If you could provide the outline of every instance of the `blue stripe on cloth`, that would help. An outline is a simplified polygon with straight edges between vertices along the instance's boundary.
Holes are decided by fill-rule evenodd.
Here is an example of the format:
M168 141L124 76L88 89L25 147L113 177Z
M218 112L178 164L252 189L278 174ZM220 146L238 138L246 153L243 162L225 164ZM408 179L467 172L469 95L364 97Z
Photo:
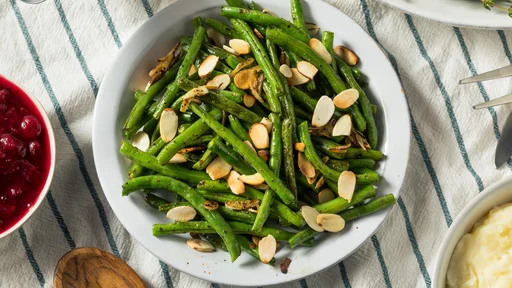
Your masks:
M59 120L62 128L70 143L78 160L80 170L83 177L92 197L100 216L100 219L104 228L109 244L113 253L119 257L119 252L111 231L105 212L103 205L100 200L85 165L84 156L75 138L68 125L60 105L55 95L52 87L45 72L24 20L16 3L16 0L10 0L10 2L23 35L27 43L28 48L45 87L54 107L54 109Z
M143 6L149 18L151 18L154 14L152 9L148 1L149 0L141 0Z
M426 285L426 287L431 287L431 279L425 264L423 257L421 253L411 224L409 215L404 203L400 196L397 201L403 216L406 223L406 227L407 233L413 249L413 251L418 261L419 266Z
M383 273L384 280L387 288L391 288L392 286L390 279L389 280L389 275L386 263L385 262L382 253L379 241L376 235L371 236L371 240L374 246L377 253L378 259L382 269Z
M340 262L338 265L342 279L342 280L344 284L345 288L352 288L348 276L346 269L343 262Z
M211 284L212 288L219 288L221 287L217 284L213 283Z
M62 5L60 0L55 0L55 5L58 11L59 16L68 36L77 58L84 73L93 91L95 97L97 96L98 90L98 86L91 73L82 54L81 50L73 33L63 9Z
M504 50L505 53L510 63L512 64L512 54L509 48L505 34L502 30L499 30L497 31L503 46Z
M450 98L446 89L443 83L436 67L433 61L428 54L422 40L414 23L410 15L406 14L404 15L411 31L419 49L420 53L427 63L428 63L445 102L446 109L450 119L452 128L458 144L460 152L467 169L474 178L480 191L484 189L483 183L480 177L474 169L470 161L459 126L453 108Z
M45 280L43 274L42 274L35 258L28 242L27 239L25 232L23 228L19 228L21 229L18 229L19 235L21 239L28 259L31 265L36 276L41 287L44 287L45 283Z
M108 11L104 0L98 0L98 3L111 33L118 48L122 47L122 43L120 39L116 29L109 12Z
M299 281L301 288L308 288L308 287L307 283L305 279L302 279Z
M462 50L464 57L469 68L473 76L477 75L478 73L474 65L470 56L469 51L466 44L462 34L459 28L454 27L454 31L456 35ZM493 124L494 133L497 140L502 136L499 129L497 113L493 107L489 107L488 110L492 118ZM478 87L481 94L485 102L490 100L487 92L485 88L481 82L477 82ZM507 162L508 166L512 169L512 161L510 158Z
M161 261L159 261L160 266L166 282L166 286L169 288L173 288L172 280L170 276L167 264Z
M58 223L60 228L63 233L65 238L69 245L70 249L72 249L76 248L75 242L72 238L67 226L59 211L55 202L52 194L51 191L47 194L46 198L54 216Z

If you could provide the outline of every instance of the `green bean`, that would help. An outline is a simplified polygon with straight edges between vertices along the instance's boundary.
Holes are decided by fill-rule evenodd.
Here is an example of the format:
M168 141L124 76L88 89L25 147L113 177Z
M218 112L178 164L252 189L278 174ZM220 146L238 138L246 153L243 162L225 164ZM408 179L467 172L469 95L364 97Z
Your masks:
M351 209L345 211L340 214L345 221L351 221L358 218L366 216L391 206L395 204L396 200L393 194L388 194L384 196L373 200L360 206L355 207Z
M378 109L377 105L372 104L371 107L372 105L372 111L374 115L376 114Z
M263 199L261 201L260 206L257 213L256 218L251 229L253 231L261 231L263 228L263 226L267 220L269 216L270 210L270 208L274 200L273 197L274 192L270 189L265 192Z
M349 165L347 162L343 161L330 159L330 160L327 161L326 165L335 170L339 172L341 172L349 170Z
M155 155L165 146L165 142L160 138L157 139L157 140L153 142L147 150L146 153L150 155ZM144 169L144 167L136 163L132 165L132 167L128 170L128 174L129 178L134 178L140 176Z
M171 106L171 110L172 109L175 111L179 111L184 97L186 95L181 95L183 96L178 97L173 103Z
M209 149L207 149L203 154L199 160L199 161L195 163L192 167L192 169L201 171L205 169L214 159L215 158L215 154ZM214 139L219 137L215 135Z
M301 199L303 201L308 205L313 206L318 204L318 197L315 193L315 195L311 195L313 194L313 191L309 190L304 190L306 191L300 191L303 193L300 193Z
M220 138L216 138L215 140L210 142L208 146L212 151L222 158L229 164L239 173L242 175L252 175L256 173L256 172L248 163L244 161L242 157L230 147L225 145Z
M240 222L251 225L255 222L256 216L254 213L246 211L236 211L228 208L224 206L219 206L217 210L218 210L221 215L226 218L231 220Z
M230 125L231 130L235 133L235 135L243 141L245 141L249 140L249 137L248 132L242 124L239 119L232 115L229 115L228 118Z
M266 13L255 10L251 10L242 8L230 7L221 7L221 15L228 18L233 18L247 21L267 26L275 26L286 31L286 33L299 40L303 42L309 42L309 35L298 27L290 22L284 19L277 17L271 15Z
M171 158L181 149L189 145L189 143L201 136L209 130L209 128L200 118L189 127L189 128L169 142L166 145L160 152L157 157L157 159L161 165L168 163ZM210 110L209 115L216 119L220 119L222 113L219 109L215 109L211 111Z
M350 67L350 68L355 79L359 81L362 73L361 72L357 67Z
M270 155L268 163L269 168L279 177L281 166L283 149L282 138L282 125L280 117L274 113L269 113L269 120L273 123L272 128L271 134L270 151Z
M331 54L331 57L334 57L333 43L334 39L334 33L330 31L323 31L322 36L322 43L330 54ZM337 72L337 65L336 61L333 60L331 64L331 65L335 72L336 70Z
M346 159L342 161L338 160L330 159L326 164L332 168L338 171L353 170L359 168L368 168L372 169L376 162L376 161L372 159L366 159L362 158L364 159ZM340 170L334 167L342 167L347 169L341 170Z
M301 107L307 110L312 113L314 110L318 101L299 89L293 86L289 89L291 89L291 94L293 98L294 101L298 103ZM333 116L336 119L342 116L342 112L347 113L345 112L349 112L345 109L337 108L337 106Z
M174 208L184 206L188 206L192 207L192 204L188 202L170 202L172 203L167 203L159 205L158 208L159 212L163 212L167 213L170 210Z
M290 119L284 119L282 126L283 152L283 157L285 172L285 176L289 189L292 191L295 198L297 197L297 188L295 172L294 152L294 148L292 130L292 124Z
M158 125L157 126L154 130L151 136L151 143L153 143L157 141L160 137L160 129ZM159 152L158 150L157 154Z
M186 113L178 113L178 118L179 122L186 123L190 123L198 119L197 118L193 113L189 113L185 112Z
M242 1L244 0L226 0L226 2L229 6L236 7L245 8L246 6L244 2Z
M212 200L220 203L224 203L228 201L241 201L248 200L244 197L232 194L226 193L213 192L205 190L199 190L198 188L198 192L205 198L209 200Z
M259 252L257 248L253 246L254 244L245 237L240 235L237 235L237 239L239 242L241 249L248 254L259 261L261 261L260 259ZM275 260L273 257L270 262L266 263L272 266L275 264Z
M220 95L230 100L239 104L242 104L243 102L243 96L246 94L241 94L237 92L236 92L224 90L216 92Z
M170 164L163 166L158 162L157 158L134 147L126 141L122 141L120 151L122 155L146 168L153 170L161 174L168 176L191 183L197 183L203 180L209 179L209 176L205 173L201 171L196 171L185 168L174 164ZM137 177L136 179L141 177Z
M295 25L300 29L306 33L307 33L307 28L305 24L303 13L303 9L301 4L301 0L292 0L290 1L292 20L294 25Z
M206 18L205 23L213 29L233 39L240 39L241 37L239 33L231 27L215 19L211 18Z
M137 90L134 94L134 100L137 101L144 95L144 92L140 91L142 90Z
M293 194L284 184L272 171L262 159L255 153L230 130L223 126L210 115L197 105L197 103L192 102L189 107L195 113L216 133L234 148L234 150L240 154L256 171L262 175L266 182L279 196L285 204L289 205L295 203L296 200Z
M316 209L321 213L338 213L343 211L368 199L375 197L376 193L375 188L371 185L366 185L355 192L352 198L350 204L346 199L339 197L321 204L313 206Z
M201 234L200 236L205 239L219 249L227 252L228 251L221 237L215 234ZM244 250L241 244L240 246L243 252Z
M130 180L123 185L123 195L127 195L129 192L128 190L132 182L140 182L145 183L144 188L164 189L173 191L181 196L191 203L196 210L202 215L210 227L222 238L228 249L232 261L234 262L240 254L240 247L230 226L217 211L210 211L203 207L205 200L198 192L184 183L170 177L160 176L145 176ZM136 187L137 185L132 185Z
M320 233L310 228L307 228L297 233L289 239L289 244L292 249L319 234Z
M249 108L251 111L262 117L266 117L268 113L267 113L260 107L263 105L259 105L263 103L260 103L256 102L253 106Z
M201 52L202 54L206 53L208 55L213 55L217 56L221 60L225 60L230 56L238 62L242 62L243 61L240 57L233 55L235 54L230 53L223 49L213 45L207 42L203 42L201 48ZM191 44L192 38L188 36L186 36L181 38L181 43L188 47ZM185 49L189 49L191 48L187 48Z
M229 193L230 189L228 183L226 182L222 182L218 180L204 180L200 182L199 182L197 186L198 191L199 190L204 190L213 192L228 193Z
M169 203L168 201L154 194L150 193L149 193L145 195L144 199L147 204L156 209L160 209L159 208L160 205L164 205Z
M361 148L357 148L349 147L342 157L345 159L352 159L367 158L375 160L380 160L384 157L383 156L382 152L378 151L379 150L366 149L366 151Z
M198 29L200 27L204 28L203 22L202 18L198 16L199 17L194 17L192 20L193 27L196 29ZM208 42L209 40L207 34L205 33L204 37L203 42Z
M317 193L320 192L320 189L315 187L315 184L313 183L310 184L307 179L300 171L296 171L296 173L295 173L298 184L307 188Z
M309 121L311 121L312 117L312 114L307 112L298 106L294 106L295 115L299 118L302 119Z
M378 173L370 169L366 168L357 168L353 170L356 175L357 183L358 184L368 184L376 182L380 179Z
M186 146L193 146L206 144L213 140L214 136L212 135L204 135L202 136L201 136L192 141L188 142L188 145Z
M228 55L225 60L228 65L231 69L235 69L238 65L240 62L236 59L238 58L232 55Z

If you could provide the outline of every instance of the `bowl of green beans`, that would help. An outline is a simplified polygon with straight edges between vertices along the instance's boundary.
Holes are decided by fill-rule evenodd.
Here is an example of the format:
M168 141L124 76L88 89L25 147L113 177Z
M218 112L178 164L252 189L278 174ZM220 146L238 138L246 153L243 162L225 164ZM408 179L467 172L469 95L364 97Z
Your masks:
M323 2L293 0L289 2L264 0L248 3L238 0L178 1L158 13L138 29L119 52L100 89L94 115L93 142L94 158L102 188L114 212L129 233L150 252L169 265L186 273L212 282L242 286L265 286L300 279L334 265L349 256L377 230L391 210L400 190L408 161L410 132L406 102L400 82L387 58L369 35L346 15Z

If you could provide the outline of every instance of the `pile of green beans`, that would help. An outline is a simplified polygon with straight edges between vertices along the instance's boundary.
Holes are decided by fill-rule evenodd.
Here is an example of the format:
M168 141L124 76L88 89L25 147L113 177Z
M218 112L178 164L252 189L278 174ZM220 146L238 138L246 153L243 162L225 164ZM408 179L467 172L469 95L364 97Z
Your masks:
M174 234L195 233L218 248L229 253L232 261L236 260L242 251L259 260L258 248L249 240L251 236L265 237L271 234L277 241L288 242L290 247L314 245L314 237L320 233L308 228L300 212L300 206L306 202L321 213L339 214L345 221L351 221L391 206L396 202L392 194L378 197L375 185L379 180L379 174L375 170L384 156L378 149L379 134L374 116L376 110L357 81L361 73L357 67L350 67L333 50L334 33L325 30L320 40L334 60L329 64L308 45L311 38L306 27L301 0L290 0L292 21L268 14L254 2L247 6L242 0L226 0L227 6L221 8L220 15L228 19L224 22L211 18L204 19L197 17L193 19L194 35L180 37L181 52L158 80L151 84L145 92L137 91L134 97L135 103L123 127L124 140L121 144L120 153L134 162L128 171L129 180L122 187L122 196L141 191L148 206L164 213L181 206L193 207L198 213L192 221L155 224L151 232L157 237ZM359 91L359 99L347 109L336 108L331 120L324 129L313 128L311 122L320 94L333 98L348 87ZM296 68L297 62L308 61L318 69L318 74L305 85L291 86L280 66L287 60L281 55L287 55L291 68ZM329 188L334 195L338 194L337 180L344 171L352 171L356 178L356 189L350 202L340 196L326 202L318 193ZM212 29L227 39L240 39L249 44L251 51L244 55L236 55L214 44L208 37L207 29ZM241 70L256 69L263 77L256 103L249 101L257 86L244 90L234 79ZM160 123L164 109L173 109L179 118L176 136L168 141L160 132ZM354 136L334 137L329 134L335 121L346 114L351 115L354 133L363 138L365 146ZM228 176L237 174L248 176L259 173L265 181L259 185L244 184L244 191L235 195L228 181ZM230 167L222 177L211 179L209 168L219 157ZM197 72L205 59L211 55L218 56L218 61L213 71L201 78ZM315 177L307 178L298 167L299 152L303 154L315 170ZM207 84L213 77L229 75L231 81L222 92ZM144 152L130 141L136 133L146 133L151 143ZM268 144L264 148L257 145L260 140L253 131L261 123L265 124L268 135ZM257 201L258 206L252 209L234 210L233 201ZM189 90L207 86L208 92L188 103ZM248 59L254 63L240 70L239 65ZM169 196L157 196L156 190L165 190ZM272 222L289 227L285 230L278 228ZM275 264L273 258L268 264Z

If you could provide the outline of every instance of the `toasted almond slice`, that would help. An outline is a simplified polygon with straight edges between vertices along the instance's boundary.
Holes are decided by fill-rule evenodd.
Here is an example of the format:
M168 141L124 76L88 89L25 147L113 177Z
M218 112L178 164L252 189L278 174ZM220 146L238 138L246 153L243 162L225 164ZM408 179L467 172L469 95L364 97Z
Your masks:
M323 176L322 176L315 185L315 188L318 189L322 187L324 185L325 181Z
M196 73L197 71L196 67L194 66L196 65L191 65L191 66L188 72L188 76L190 76Z
M316 74L318 71L318 69L312 64L306 61L299 61L297 64L297 69L301 74L310 79L313 79Z
M208 76L215 68L218 62L219 59L220 58L214 55L209 55L201 64L199 67L198 71L198 75L202 78L204 78Z
M270 10L266 9L263 9L262 12L273 16L276 17L278 17L277 14L276 14Z
M196 215L197 214L195 209L189 206L180 206L173 208L167 212L167 218L168 218L177 222L187 222L193 219Z
M282 74L287 78L291 78L293 75L291 70L289 66L285 64L282 64L279 69L281 73Z
M252 242L257 246L258 246L260 241L261 241L262 238L258 236L252 236Z
M309 42L309 45L315 53L321 57L326 63L331 64L332 62L332 58L331 54L327 51L326 47L321 43L321 41L315 38L311 38Z
M217 31L211 28L210 28L206 30L208 37L212 39L217 47L222 47L226 42L225 36Z
M244 40L240 39L231 39L229 42L229 46L231 46L235 52L239 54L239 55L248 54L251 52L251 48L249 43Z
M273 122L268 118L264 117L260 122L260 123L264 124L267 129L268 133L271 133L273 126Z
M170 159L168 163L183 163L187 162L187 159L182 155L184 154L178 153L176 154Z
M258 212L259 211L255 208L251 208L247 209L247 211L253 213L257 214Z
M203 207L208 210L211 211L218 209L219 205L218 202L211 200L207 200L203 203Z
M316 173L314 166L311 163L305 156L303 152L298 152L298 165L299 169L303 175L309 178L314 177Z
M340 175L338 179L338 193L339 197L346 199L349 203L351 202L355 188L356 182L356 175L351 171L343 171Z
M296 142L295 145L295 150L299 151L300 152L304 152L305 148L305 144L301 142Z
M201 239L188 239L186 242L189 247L197 251L202 252L212 252L216 251L214 246L211 243Z
M258 250L260 258L261 261L266 264L270 262L273 259L276 252L277 246L276 240L272 235L268 235L259 241Z
M252 94L260 103L264 103L264 101L261 95L263 84L264 78L264 74L260 74L250 85L250 90ZM256 66L255 68L252 68L257 71L259 67L260 66Z
M247 67L248 67L254 63L254 58L248 58L248 59L238 64L237 65L232 71L230 74L231 77L235 77L238 73L238 72Z
M317 24L309 22L305 22L305 25L308 32L309 36L313 36L317 34L319 32L320 28Z
M252 175L242 175L238 177L238 180L250 185L259 185L264 183L266 181L260 173L256 173Z
M258 190L267 190L271 188L267 185L269 184L264 183L263 184L255 185L250 185L254 188Z
M319 216L318 214L316 221L319 226L323 227L325 231L332 232L338 232L342 230L345 226L345 221L340 215L334 214L320 214Z
M249 108L253 106L256 102L256 98L254 96L247 94L246 93L243 97L243 102L245 106Z
M184 154L193 152L198 151L204 150L207 148L204 146L194 146L190 147L186 147L179 150L178 153Z
M226 51L235 55L239 55L234 49L226 45L223 45L222 48Z
M315 176L311 177L307 177L307 180L308 184L314 184L316 181L319 174L315 174Z
M300 85L308 82L310 79L301 74L297 69L298 68L291 68L292 76L292 77L287 79L289 85L294 86Z
M326 188L319 192L317 196L318 196L318 203L321 204L327 202L336 198L335 194L328 188Z
M344 109L349 107L355 103L358 100L359 96L359 91L353 88L351 88L340 92L335 98L334 96L333 102L336 107Z
M169 108L167 108L162 112L159 124L160 131L162 140L166 143L171 142L169 141L173 140L177 133L178 127L178 117L176 113L173 109Z
M321 127L328 123L329 121L332 117L334 113L335 109L335 107L331 98L327 96L322 96L318 101L316 106L315 107L314 112L312 118L312 125L316 127Z
M321 158L322 162L325 164L328 162L329 158L328 156L323 156L325 157Z
M264 149L269 147L269 136L268 131L266 127L263 123L254 123L249 130L249 136L252 142L257 149Z
M255 199L257 200L250 200L230 201L226 201L225 203L225 207L236 211L247 210L253 208L258 208L260 204L260 199Z
M257 153L260 158L261 159L265 161L266 162L268 161L269 157L270 154L268 150L259 150Z
M255 152L253 153L257 153L256 149L254 147L250 141L249 140L245 140L244 143L253 151Z
M290 67L290 62L285 52L283 51L281 51L279 61L280 59L280 65L285 64Z
M264 37L258 29L254 28L253 31L256 36L261 40L262 40L266 39Z
M245 90L251 88L251 84L256 81L257 81L257 72L253 69L247 69L239 72L238 72L234 78L234 82L236 86L240 89Z
M230 173L228 178L227 181L229 187L232 192L237 195L243 194L245 191L245 186L243 182L238 179L240 176L241 175L237 172L233 170Z
M209 93L208 89L204 86L200 86L190 90L183 96L183 100L180 108L180 112L185 112L187 109L191 101L193 101L195 97L201 96L205 95Z
M148 134L143 131L139 131L133 136L132 145L140 150L145 152L149 147L151 142Z
M316 220L318 215L320 215L320 214L315 208L308 206L302 206L300 210L303 217L306 222L310 228L318 232L323 232L325 229L318 225Z
M228 163L222 158L218 157L212 161L207 167L205 172L209 175L212 180L216 180L222 178L230 173L232 166Z
M334 136L349 136L351 132L352 128L352 122L350 114L346 114L344 115L338 119L333 129L332 134Z
M224 90L230 84L231 80L230 76L227 74L222 74L216 76L206 83L206 87L207 89L220 90Z
M345 63L350 66L353 66L357 64L359 60L359 58L355 52L348 48L341 45L334 47L334 51L338 56L342 58Z

